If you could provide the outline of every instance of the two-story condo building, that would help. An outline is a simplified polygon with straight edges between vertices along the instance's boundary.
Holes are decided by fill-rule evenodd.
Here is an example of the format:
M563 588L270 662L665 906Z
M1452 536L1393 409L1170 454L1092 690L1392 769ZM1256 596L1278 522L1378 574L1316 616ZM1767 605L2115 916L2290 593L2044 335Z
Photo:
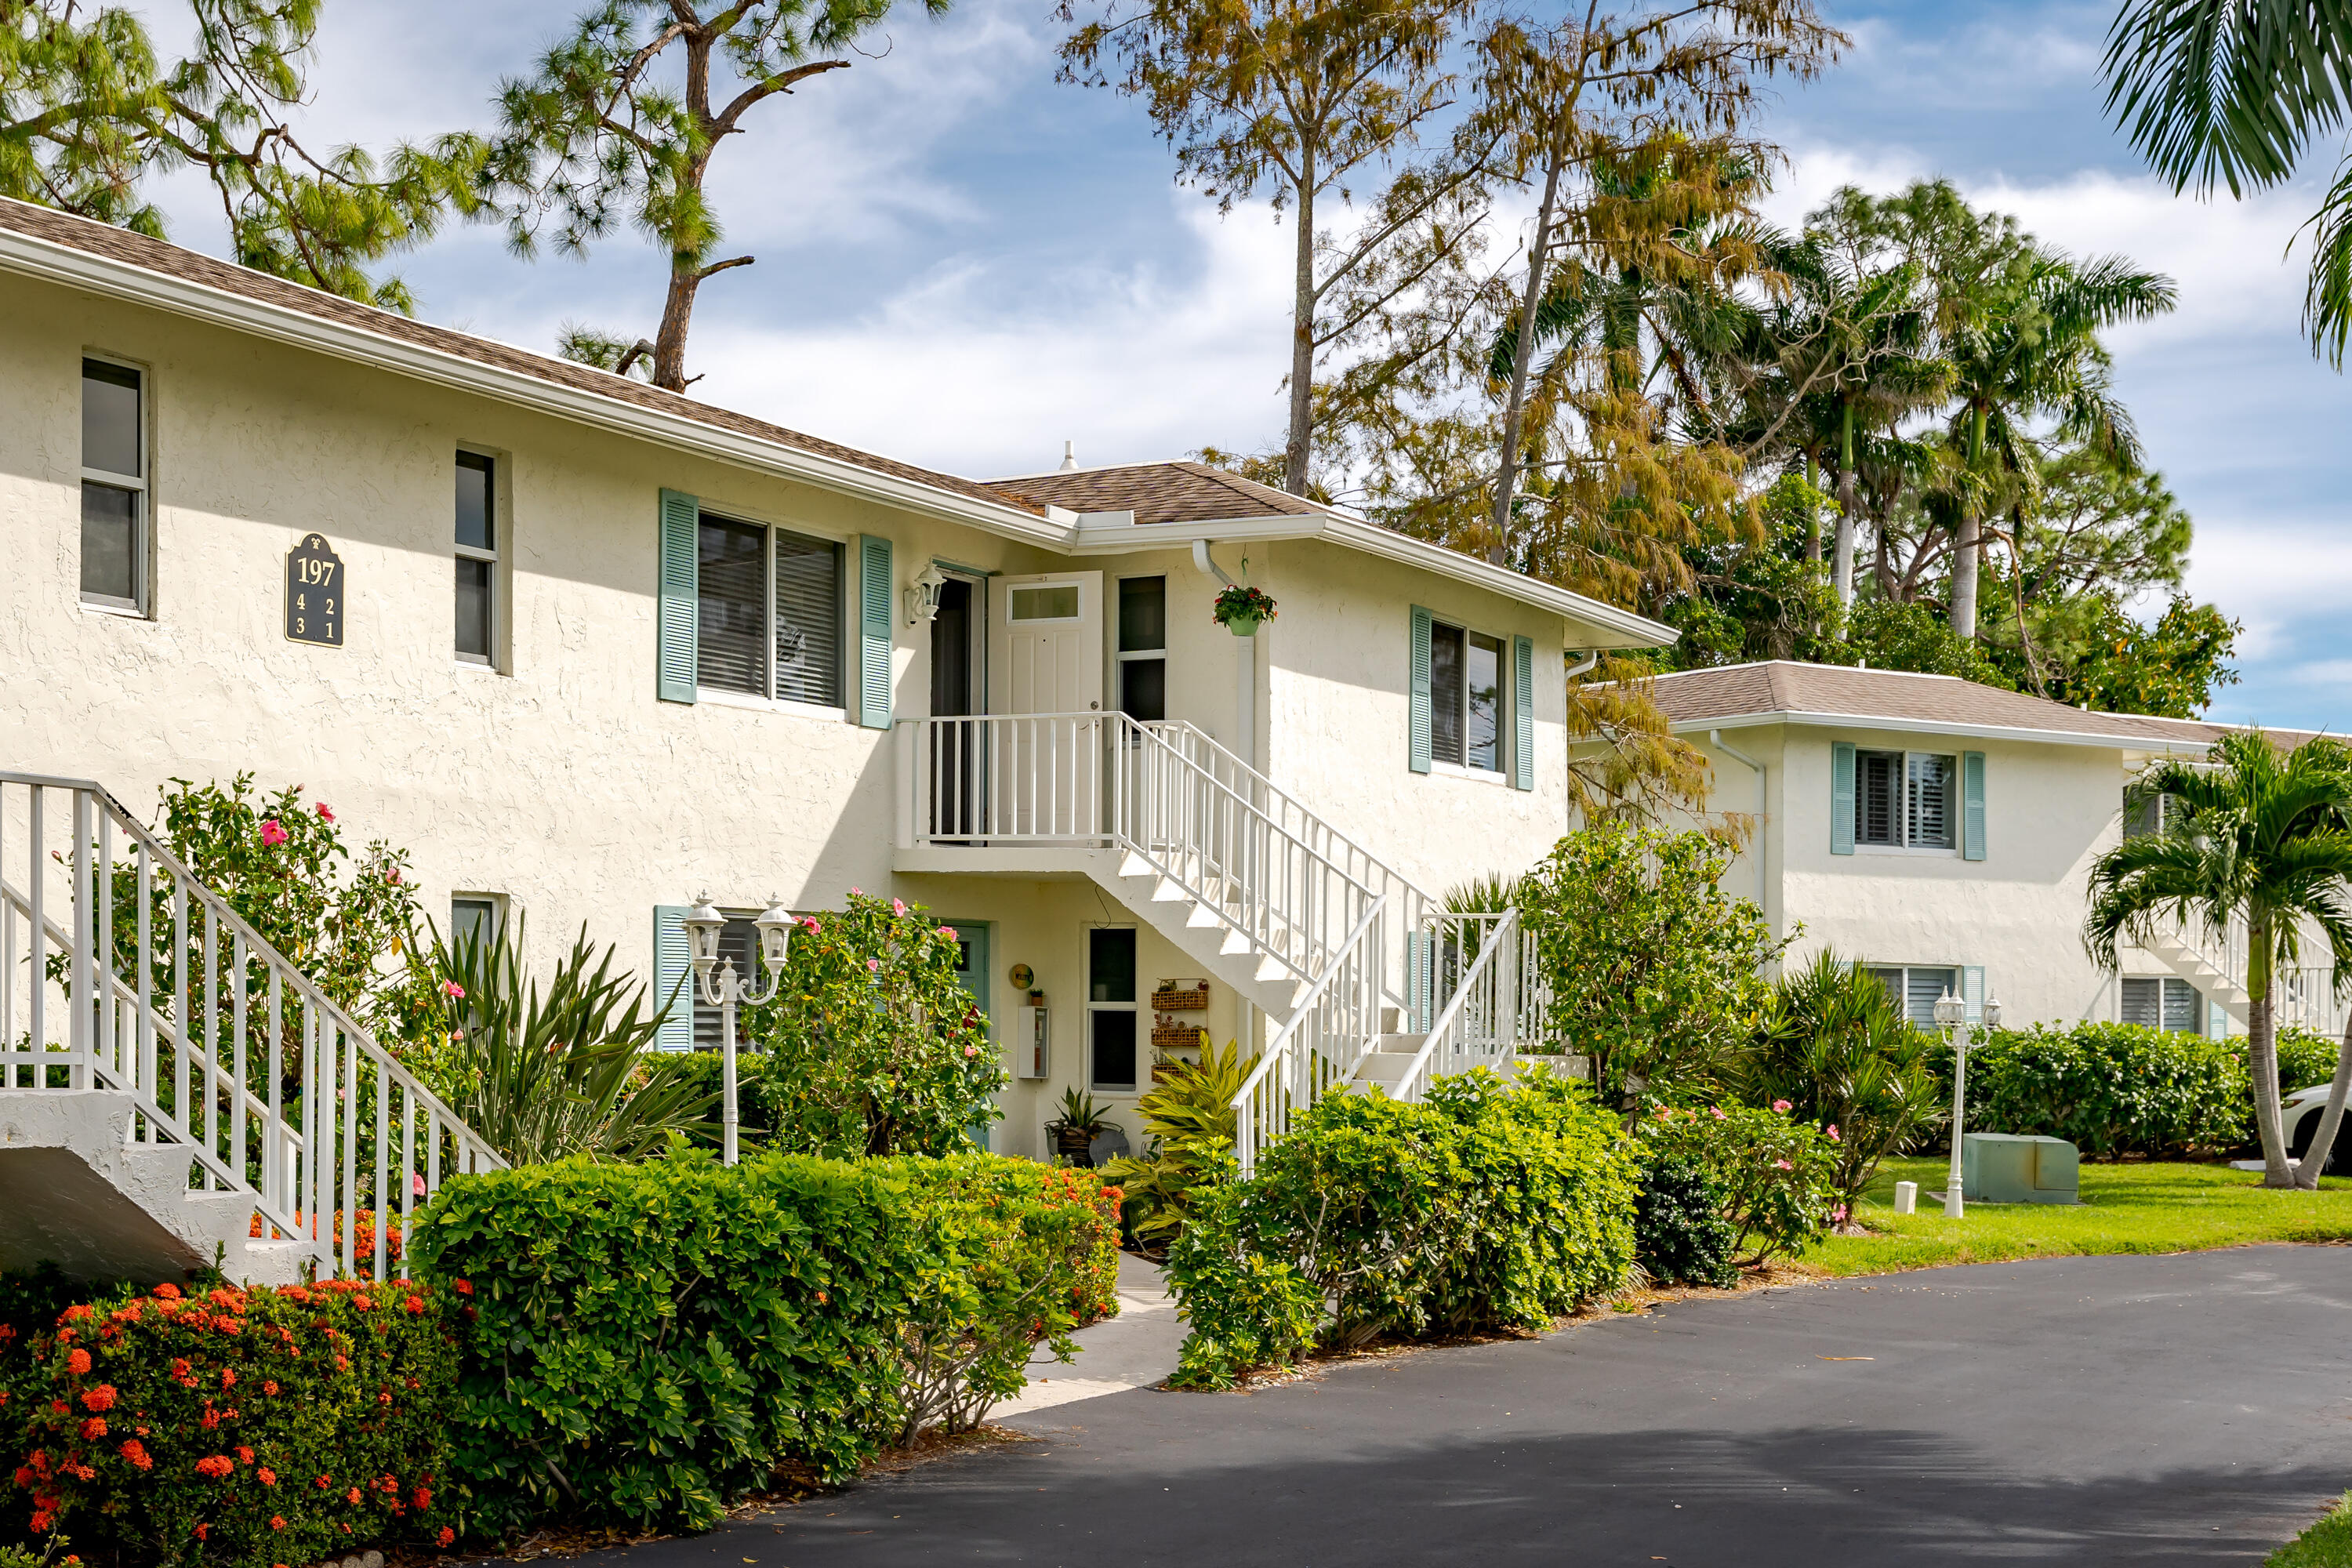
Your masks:
M976 481L858 451L572 363L352 304L111 227L0 201L0 771L97 782L140 818L172 777L301 784L359 836L404 846L443 923L521 918L542 956L580 931L622 945L665 991L686 972L681 915L706 890L732 915L727 949L748 964L754 912L835 907L855 888L928 905L961 933L969 977L1015 1074L995 1146L1037 1155L1053 1100L1072 1086L1110 1100L1127 1123L1153 1064L1154 989L1207 979L1209 1002L1177 1023L1251 1042L1354 985L1395 1032L1412 1005L1418 923L1449 884L1533 862L1565 828L1565 663L1580 650L1661 644L1664 626L1194 463L1167 462ZM1212 620L1212 598L1229 579L1265 589L1279 616L1241 637ZM18 836L0 865L20 917L32 910ZM672 1020L672 1046L717 1030L701 1012ZM0 831L25 833L21 791Z
M1825 947L1879 973L1923 1026L1946 989L1963 994L1973 1011L1994 994L2009 1024L2108 1019L2218 1035L2244 1025L2243 967L2221 942L2193 930L2157 934L2147 948L2126 947L2115 973L2091 960L2081 939L2092 862L2143 823L2126 820L2122 797L2131 777L2158 756L2202 757L2227 727L2202 722L2096 712L1948 677L1773 661L1661 675L1654 691L1678 735L1703 747L1714 766L1712 808L1759 818L1728 885L1755 898L1799 961ZM2327 973L2313 970L2287 975L2283 1017L2336 1033L2342 1026ZM2286 745L2306 733L2273 731Z

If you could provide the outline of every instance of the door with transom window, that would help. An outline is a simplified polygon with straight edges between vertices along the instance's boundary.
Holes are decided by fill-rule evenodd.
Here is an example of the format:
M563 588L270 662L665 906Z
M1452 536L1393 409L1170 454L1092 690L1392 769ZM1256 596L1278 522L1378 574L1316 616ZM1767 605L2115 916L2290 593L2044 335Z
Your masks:
M1047 838L1095 837L1106 832L1102 796L1104 727L1103 576L1098 571L993 577L991 581L990 710L992 714L991 826L997 833Z

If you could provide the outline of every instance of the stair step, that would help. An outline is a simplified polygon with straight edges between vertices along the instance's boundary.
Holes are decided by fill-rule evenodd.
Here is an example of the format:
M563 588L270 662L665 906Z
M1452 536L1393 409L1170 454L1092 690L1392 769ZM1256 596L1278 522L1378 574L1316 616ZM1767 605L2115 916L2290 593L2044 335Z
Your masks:
M1391 1085L1401 1082L1407 1077L1418 1057L1418 1051L1381 1051L1368 1052L1358 1064L1352 1079L1356 1083Z

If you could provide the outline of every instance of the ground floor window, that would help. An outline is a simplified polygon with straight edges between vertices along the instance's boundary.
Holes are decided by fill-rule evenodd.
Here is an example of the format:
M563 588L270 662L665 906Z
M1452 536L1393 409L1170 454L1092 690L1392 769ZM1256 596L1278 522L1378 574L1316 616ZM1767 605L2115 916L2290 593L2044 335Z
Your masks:
M1956 995L1961 993L1961 976L1958 968L1939 966L1891 966L1867 965L1868 972L1881 980L1913 1025L1928 1029L1938 1028L1934 1011L1937 1001L1948 992Z
M1139 1053L1137 931L1132 927L1095 927L1088 930L1088 996L1087 1034L1090 1087L1097 1091L1128 1092L1138 1088Z
M2120 1022L2189 1034L2201 1034L2202 999L2200 993L2185 980L2169 977L2127 977L2120 980Z
M449 927L449 944L454 949L475 936L484 942L494 941L502 924L501 900L496 894L459 893L452 897Z

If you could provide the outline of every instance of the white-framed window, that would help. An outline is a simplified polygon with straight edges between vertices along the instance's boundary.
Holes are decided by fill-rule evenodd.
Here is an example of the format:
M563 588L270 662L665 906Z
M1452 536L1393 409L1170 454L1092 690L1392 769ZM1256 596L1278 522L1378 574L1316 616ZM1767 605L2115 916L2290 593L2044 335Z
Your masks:
M2127 839L2162 833L2179 808L2177 803L2165 796L2153 796L2126 808L2123 814L2123 837Z
M1120 578L1118 584L1117 688L1118 710L1139 721L1155 721L1166 719L1166 577L1160 576Z
M1856 846L1953 853L1958 848L1958 757L1947 753L1856 749L1854 840Z
M139 368L87 355L82 359L80 600L84 605L147 614L151 524L145 376Z
M1138 980L1139 968L1138 931L1130 926L1095 926L1087 928L1087 1047L1089 1088L1097 1091L1131 1093L1139 1087L1140 1043Z
M1885 984L1893 998L1912 1024L1931 1030L1938 1028L1934 1011L1937 1001L1948 992L1957 995L1962 994L1962 974L1958 966L1867 965L1862 966Z
M1430 668L1432 757L1436 761L1472 770L1499 773L1505 770L1507 722L1503 639L1441 622L1431 625Z
M843 549L838 542L703 511L698 527L698 687L838 709L844 702Z
M447 942L452 949L478 933L482 941L493 941L505 923L507 900L503 895L485 892L460 892L452 894Z
M2204 1005L2202 994L2185 979L2174 977L2123 977L2119 984L2119 1022L2189 1034L2203 1034Z
M455 571L455 655L459 661L494 666L497 662L499 599L500 528L497 511L497 459L483 454L460 449L456 455L454 534Z

